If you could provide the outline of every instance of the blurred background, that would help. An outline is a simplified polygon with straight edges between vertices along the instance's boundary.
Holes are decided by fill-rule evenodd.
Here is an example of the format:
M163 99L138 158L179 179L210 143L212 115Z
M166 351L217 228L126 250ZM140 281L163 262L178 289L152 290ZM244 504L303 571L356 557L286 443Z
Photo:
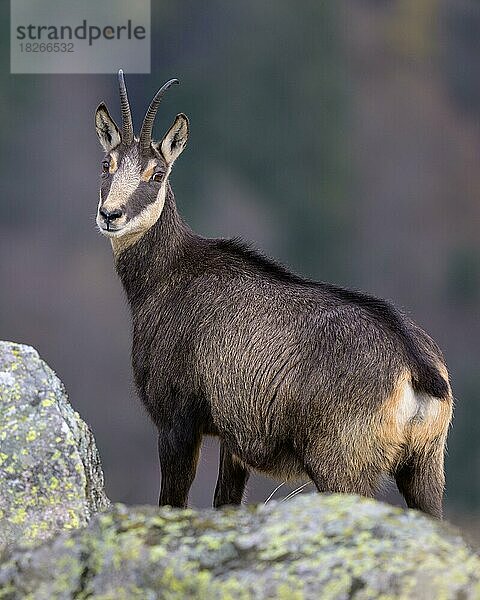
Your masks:
M154 91L167 79L176 75L183 83L167 95L157 118L156 137L161 137L178 111L186 112L191 120L191 139L171 178L180 211L196 231L207 236L241 236L304 275L358 288L392 300L415 318L442 346L449 364L457 404L447 460L446 512L449 518L470 531L480 531L480 4L474 0L304 0L182 1L152 2L152 75L126 75L137 128ZM114 500L130 503L156 503L159 483L155 432L134 393L130 367L130 324L123 292L115 274L109 242L97 233L94 223L102 153L94 132L93 113L102 99L119 121L119 103L115 75L9 76L9 3L2 2L0 94L1 145L0 258L0 338L33 345L64 381L73 404L94 431L103 461L108 495ZM211 505L217 468L217 443L207 439L190 502L196 506ZM249 502L265 500L277 483L255 475L249 485ZM402 503L392 488L383 497Z

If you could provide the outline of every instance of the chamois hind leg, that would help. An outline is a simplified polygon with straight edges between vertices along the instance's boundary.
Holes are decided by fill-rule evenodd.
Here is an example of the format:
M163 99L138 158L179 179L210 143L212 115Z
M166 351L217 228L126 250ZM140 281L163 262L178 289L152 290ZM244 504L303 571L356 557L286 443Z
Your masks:
M438 442L422 450L412 453L406 462L398 468L395 474L395 479L399 490L404 497L408 507L420 510L438 519L442 519L442 502L445 479L444 474L444 463L443 442Z
M221 441L220 448L220 459L219 472L215 492L213 504L215 508L226 505L237 505L241 504L242 499L245 487L249 477L249 472L232 454Z

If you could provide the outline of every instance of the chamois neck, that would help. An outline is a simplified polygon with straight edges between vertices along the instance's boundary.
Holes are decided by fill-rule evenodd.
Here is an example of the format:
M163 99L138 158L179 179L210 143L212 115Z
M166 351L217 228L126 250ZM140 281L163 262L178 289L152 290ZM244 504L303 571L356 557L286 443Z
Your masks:
M170 276L178 270L181 259L186 247L196 236L182 219L177 210L173 193L168 184L164 207L158 220L141 238L116 256L115 267L124 287L129 302L131 307L160 288L162 281L167 282Z

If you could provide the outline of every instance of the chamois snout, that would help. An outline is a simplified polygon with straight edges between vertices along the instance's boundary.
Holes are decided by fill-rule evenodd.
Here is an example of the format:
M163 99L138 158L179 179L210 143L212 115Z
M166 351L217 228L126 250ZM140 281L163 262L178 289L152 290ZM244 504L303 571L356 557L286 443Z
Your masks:
M121 209L115 209L111 211L106 210L100 207L99 214L103 219L107 230L111 230L110 229L111 224L122 216L123 212Z

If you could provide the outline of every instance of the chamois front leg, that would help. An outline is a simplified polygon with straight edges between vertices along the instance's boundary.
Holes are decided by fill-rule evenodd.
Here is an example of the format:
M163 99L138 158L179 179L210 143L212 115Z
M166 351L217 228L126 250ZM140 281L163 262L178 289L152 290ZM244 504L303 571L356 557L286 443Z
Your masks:
M232 454L225 446L221 441L220 448L220 458L219 471L214 498L214 508L226 505L237 505L241 504L242 499L245 487L249 477L249 472Z
M159 501L159 506L168 505L181 508L187 507L188 495L195 476L198 461L201 442L201 431L188 430L184 429L185 423L171 429L159 430L158 439L158 449L161 473L161 487Z

